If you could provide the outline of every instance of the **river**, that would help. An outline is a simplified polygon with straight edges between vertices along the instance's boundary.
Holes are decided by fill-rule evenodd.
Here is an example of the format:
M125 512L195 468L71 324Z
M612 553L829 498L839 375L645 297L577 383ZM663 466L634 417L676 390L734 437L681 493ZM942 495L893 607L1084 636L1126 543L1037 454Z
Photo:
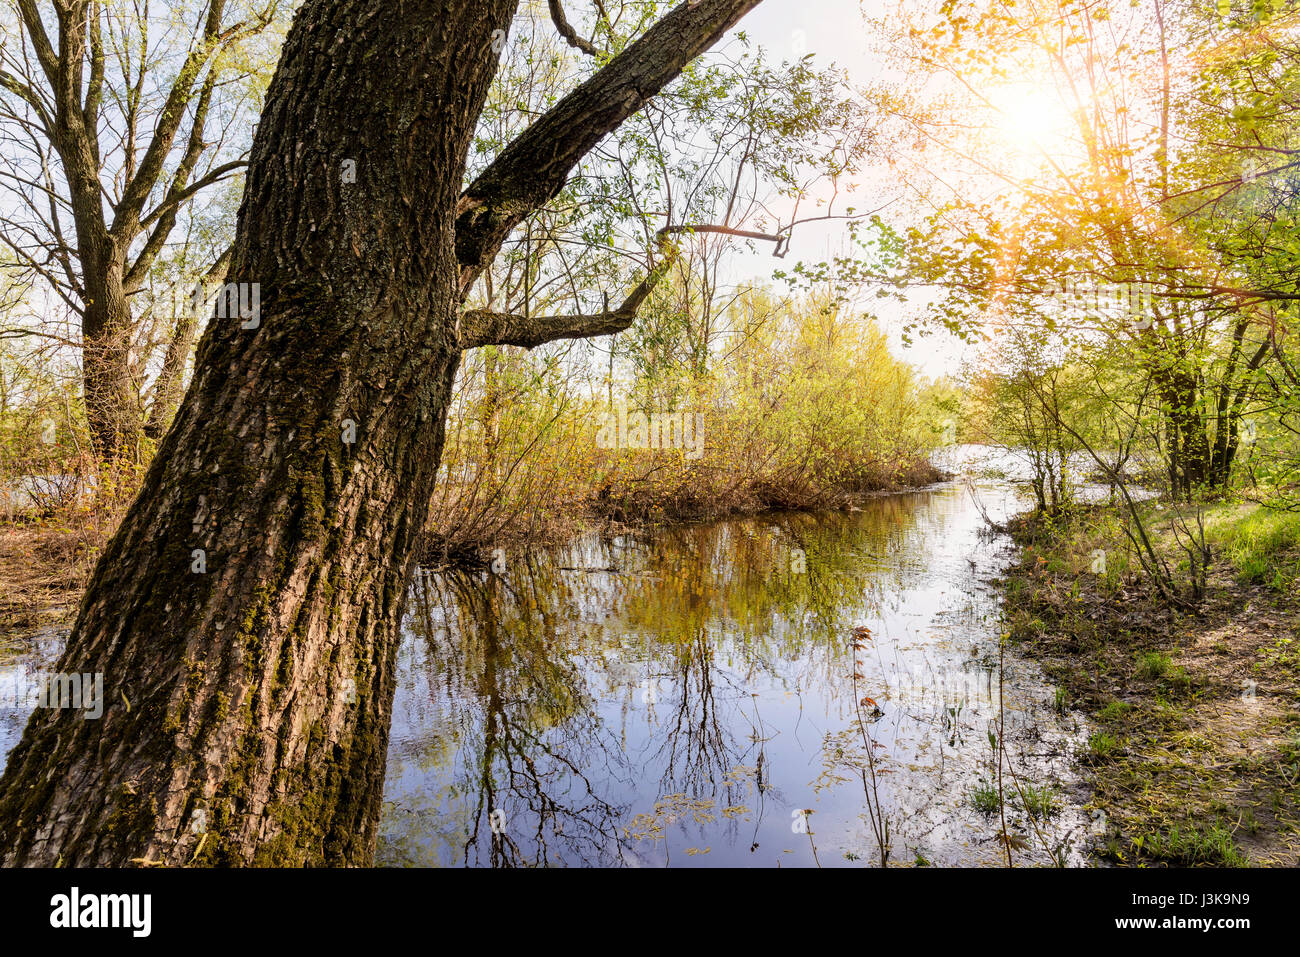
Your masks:
M1054 690L1035 665L1006 647L999 663L999 600L994 580L1013 555L1007 538L989 533L980 508L999 521L1027 506L1014 484L987 480L877 497L855 512L785 513L642 531L609 540L590 535L567 548L499 557L498 572L420 574L412 585L404 621L377 864L398 866L878 866L880 837L888 827L889 865L1006 865L1001 816L978 806L996 780L996 737L1001 703L1007 826L1015 864L1085 863L1090 823L1070 758L1088 733L1080 716L1056 707ZM19 689L36 673L53 668L65 632L31 635L0 669L0 757L16 744L28 714ZM1018 795L1028 788L1051 792L1056 813L1030 820Z
M453 866L863 866L880 860L869 807L889 823L890 864L1005 865L1000 816L979 811L973 792L995 782L995 753L988 737L999 712L999 599L992 580L1012 557L1008 540L990 534L970 489L952 482L926 491L874 498L860 512L784 513L586 541L542 556L505 556L502 574L425 576L414 585L401 659L378 860L383 864ZM1068 755L1087 737L1081 718L1056 709L1054 691L1034 664L1006 650L1000 673L1006 760L1022 786L1052 790L1060 810L1035 826L1017 806L1007 808L1015 862L1080 864L1090 822L1081 807ZM1006 482L982 482L973 491L994 521L1024 509L1026 501ZM864 788L862 725L875 752L876 784ZM1004 792L1018 805L1015 783L1004 768ZM855 628L869 631L854 654Z

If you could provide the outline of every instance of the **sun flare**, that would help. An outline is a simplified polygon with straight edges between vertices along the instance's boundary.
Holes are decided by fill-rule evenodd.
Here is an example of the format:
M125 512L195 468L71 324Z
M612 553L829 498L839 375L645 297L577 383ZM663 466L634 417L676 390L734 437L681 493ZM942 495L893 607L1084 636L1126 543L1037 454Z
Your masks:
M1011 81L994 87L986 94L990 115L991 133L997 143L1020 155L1035 156L1043 154L1056 155L1067 151L1078 136L1073 112L1057 90L1034 81Z

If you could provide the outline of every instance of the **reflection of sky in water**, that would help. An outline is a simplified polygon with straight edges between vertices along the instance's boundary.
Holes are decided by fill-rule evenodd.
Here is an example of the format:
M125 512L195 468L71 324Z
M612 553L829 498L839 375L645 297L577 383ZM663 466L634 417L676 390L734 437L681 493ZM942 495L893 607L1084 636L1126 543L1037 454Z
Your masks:
M0 762L4 761L20 740L31 710L35 705L44 680L51 675L60 655L67 632L67 628L44 628L34 635L13 639L15 656L0 666Z
M856 726L850 632L865 624L874 636L860 654L858 695L873 698L883 713L867 726L878 747L879 793L889 823L894 862L977 863L1003 861L997 823L970 808L969 790L990 772L989 722L997 715L997 598L990 579L1010 557L1005 539L990 539L967 489L954 485L928 492L875 499L860 513L770 516L647 533L610 542L590 541L543 558L510 560L503 577L433 576L416 583L404 629L378 863L427 865L841 865L877 859L858 763L864 745ZM1035 667L1008 653L1004 693L1012 764L1022 783L1055 784L1066 808L1039 828L1050 845L1071 837L1076 855L1088 822L1072 804L1067 752L1084 733L1073 717L1054 713L1051 690ZM985 484L979 499L995 521L1023 507L1007 485ZM1018 858L1046 862L1041 840L1019 810L1009 810L1008 825L1029 842ZM801 809L810 809L807 832L799 831Z
M1010 557L1005 539L989 539L968 491L955 484L924 493L878 498L859 513L770 516L639 534L620 542L591 541L543 558L511 557L501 578L442 576L416 582L404 625L378 864L503 866L535 864L825 866L874 861L876 846L854 757L859 754L849 645L852 627L866 624L875 636L864 649L858 692L877 701L884 714L868 726L879 747L880 792L897 862L999 863L998 824L970 808L969 790L990 775L989 721L997 714L997 597L987 583ZM1050 844L1071 836L1076 855L1088 822L1072 802L1066 751L1084 735L1074 718L1056 716L1042 675L1008 650L1005 689L1009 748L1022 781L1057 785L1067 809L1041 827ZM56 663L64 632L48 630L20 644L20 656L0 668L0 759L19 741L30 705L25 689ZM984 484L979 497L995 521L1022 508L1007 485ZM1030 842L1017 856L1044 863L1040 840L1017 809L1008 822ZM793 830L805 808L810 835Z

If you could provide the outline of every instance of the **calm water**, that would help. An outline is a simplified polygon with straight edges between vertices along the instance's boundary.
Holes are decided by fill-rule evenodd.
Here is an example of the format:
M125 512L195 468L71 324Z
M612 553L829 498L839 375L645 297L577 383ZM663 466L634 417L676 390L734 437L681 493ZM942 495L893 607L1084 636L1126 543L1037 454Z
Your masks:
M1007 540L989 537L970 491L957 483L921 493L878 498L860 512L769 516L587 542L543 556L506 556L503 575L423 575L413 589L404 634L378 861L393 866L863 866L880 861L863 781L864 726L876 755L878 801L889 827L891 863L1004 864L999 821L973 809L970 791L993 776L989 730L998 713L998 600L990 580L1011 557ZM1056 788L1062 811L1034 830L1020 810L1009 810L1008 829L1027 843L1013 855L1021 862L1049 863L1045 843L1079 864L1089 822L1078 807L1067 755L1086 735L1079 719L1053 710L1054 691L1034 665L1007 653L1001 691L1011 763L1022 783ZM995 521L1025 507L1009 484L978 485L979 500ZM854 628L870 629L857 658L855 683Z
M1001 864L1000 821L973 808L970 791L993 776L989 730L999 711L998 600L990 581L1012 556L1006 539L989 537L970 490L955 483L924 492L876 499L860 512L780 515L661 530L529 556L506 554L504 573L421 575L412 588L404 631L377 863L401 866L866 866L880 861L863 780L866 741L874 748L879 806L889 827L890 863ZM1081 720L1053 709L1053 691L1036 667L1007 651L1001 687L1008 752L1021 783L1055 787L1062 811L1034 830L1021 810L1008 808L1008 829L1026 840L1017 862L1049 863L1044 845L1067 848L1068 861L1080 864L1090 821L1080 809L1067 755L1087 736ZM15 690L58 659L61 632L29 638L20 657L0 669L0 760L16 744L28 715ZM986 481L975 488L980 502L996 521L1025 507L1010 484ZM867 629L855 658L853 629Z

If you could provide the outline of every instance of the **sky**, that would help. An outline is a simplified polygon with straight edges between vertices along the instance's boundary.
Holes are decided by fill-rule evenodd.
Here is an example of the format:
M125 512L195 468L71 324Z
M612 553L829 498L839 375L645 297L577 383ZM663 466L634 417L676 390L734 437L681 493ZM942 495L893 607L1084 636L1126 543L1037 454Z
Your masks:
M863 10L878 14L887 6L882 0L766 0L744 18L737 27L776 58L811 53L817 66L837 65L847 71L851 82L865 83L879 75L879 65L869 51L868 32ZM777 261L766 249L751 253L739 248L729 259L738 280L770 280L775 268L789 269L799 259L817 263L844 251L845 231L843 223L810 223L797 227L786 258ZM938 331L905 346L902 339L903 307L888 300L868 299L869 306L890 334L891 348L895 355L931 378L957 372L969 349L949 333ZM876 170L867 170L865 179L898 175L887 170L882 161Z
M868 30L863 18L864 7L878 13L889 0L765 0L737 26L778 61L811 53L818 68L835 64L847 71L852 82L864 83L876 76L878 67L868 50ZM752 252L739 243L729 255L727 264L734 282L760 281L773 282L774 269L790 270L798 261L820 262L847 251L844 222L800 224L792 236L788 252L782 260L773 257L767 243ZM899 358L915 366L922 374L933 377L956 371L963 355L960 343L947 334L937 333L906 348L900 334L903 324L902 307L890 301L869 299L869 304L889 333L892 349ZM883 162L875 172L868 170L864 178L872 181L886 172ZM58 305L49 297L38 309L45 311Z

